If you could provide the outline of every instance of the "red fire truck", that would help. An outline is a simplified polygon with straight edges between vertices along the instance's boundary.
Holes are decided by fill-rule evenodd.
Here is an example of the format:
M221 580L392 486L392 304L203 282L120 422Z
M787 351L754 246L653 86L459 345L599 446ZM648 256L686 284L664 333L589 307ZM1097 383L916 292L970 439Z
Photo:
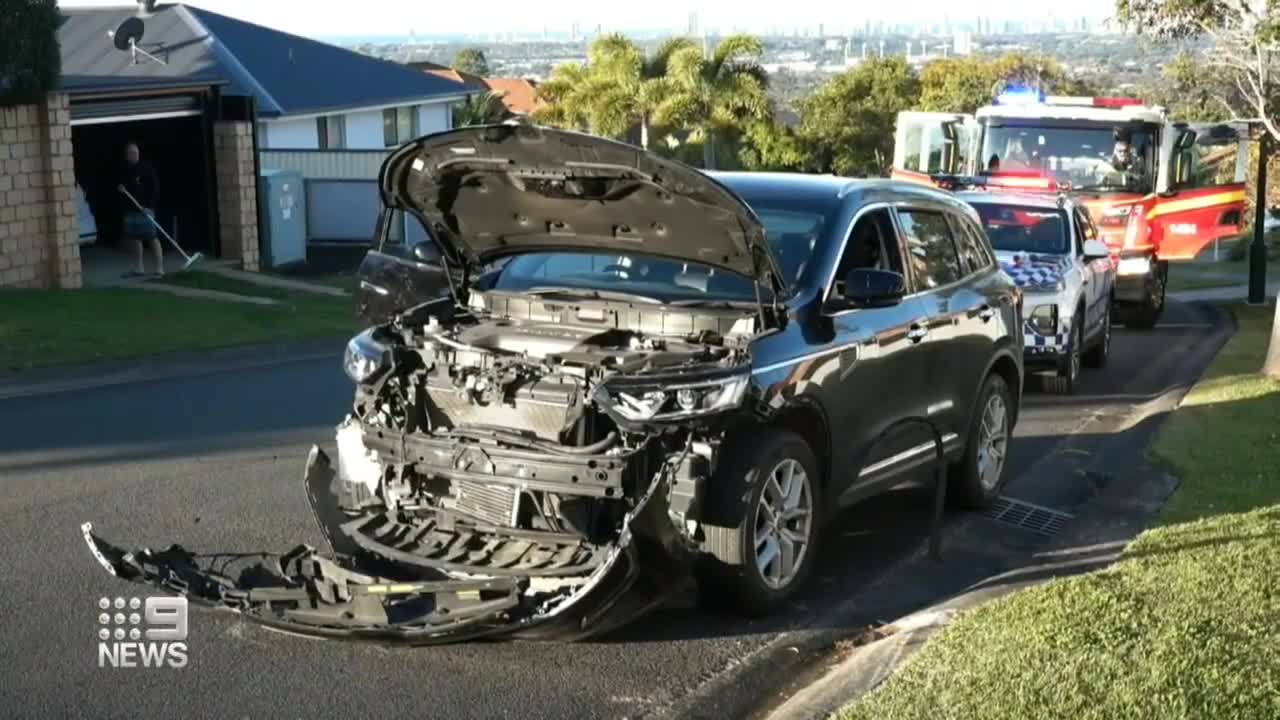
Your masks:
M1095 227L1083 230L1100 237L1109 247L1117 267L1114 318L1130 327L1151 328L1163 310L1169 261L1189 260L1214 243L1242 233L1249 137L1247 125L1240 123L1200 125L1171 121L1164 109L1127 98L1046 96L1034 91L1011 91L971 115L944 113L906 112L898 116L892 177L942 186L958 176L982 177L984 185L1038 192L1066 192L1086 206Z

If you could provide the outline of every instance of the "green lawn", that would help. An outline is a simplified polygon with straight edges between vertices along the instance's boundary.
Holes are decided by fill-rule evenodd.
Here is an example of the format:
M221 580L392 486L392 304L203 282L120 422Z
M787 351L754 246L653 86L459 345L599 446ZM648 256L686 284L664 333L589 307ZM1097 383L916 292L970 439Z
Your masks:
M1183 481L1154 528L1139 536L1115 565L1096 573L1052 581L983 605L938 633L882 687L840 712L839 720L905 718L925 720L1062 718L1109 720L1231 718L1280 719L1280 383L1256 375L1265 354L1272 310L1237 307L1240 330L1156 437L1151 454L1174 468Z
M1170 264L1167 291L1172 292L1246 284L1248 280L1248 261L1223 261L1218 263L1179 262Z
M356 329L353 299L304 294L250 285L195 271L168 277L164 282L270 297L283 301L277 306L264 306L177 297L154 291L127 289L37 290L0 290L0 372L137 357L173 351L197 350L263 342L284 341L348 334Z

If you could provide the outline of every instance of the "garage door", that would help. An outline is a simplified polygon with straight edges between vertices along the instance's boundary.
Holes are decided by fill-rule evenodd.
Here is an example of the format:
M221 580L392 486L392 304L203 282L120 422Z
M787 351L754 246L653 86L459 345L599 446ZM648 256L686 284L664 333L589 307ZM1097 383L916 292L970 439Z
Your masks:
M141 98L119 99L104 99L88 101L72 100L70 109L71 125L77 125L141 120L198 115L202 113L201 96L196 94L184 94Z

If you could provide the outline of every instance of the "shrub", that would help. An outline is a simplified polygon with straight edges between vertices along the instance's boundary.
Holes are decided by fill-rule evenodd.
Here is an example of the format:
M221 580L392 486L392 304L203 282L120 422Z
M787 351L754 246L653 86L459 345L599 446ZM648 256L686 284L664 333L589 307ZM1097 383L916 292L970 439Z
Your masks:
M0 70L0 106L9 106L37 101L58 87L61 79L61 58L57 35L62 19L55 0L0 0Z

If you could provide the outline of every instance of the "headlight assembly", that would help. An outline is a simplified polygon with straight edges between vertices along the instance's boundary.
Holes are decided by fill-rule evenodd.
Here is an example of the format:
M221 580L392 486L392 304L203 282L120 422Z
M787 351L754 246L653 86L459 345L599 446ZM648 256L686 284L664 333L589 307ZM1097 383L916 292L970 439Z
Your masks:
M1120 258L1117 269L1117 275L1146 275L1150 270L1150 260L1146 257Z
M348 342L344 353L343 368L348 377L357 383L368 382L389 365L387 347L373 338L373 329L368 329L354 337Z
M739 407L743 401L749 382L749 371L742 371L703 380L685 382L673 382L667 381L620 378L597 385L593 398L600 407L624 420L635 422L664 422L709 415Z
M1046 305L1040 305L1033 308L1030 317L1030 321L1033 328L1042 335L1052 335L1056 334L1058 325L1058 309L1056 304L1050 304Z

